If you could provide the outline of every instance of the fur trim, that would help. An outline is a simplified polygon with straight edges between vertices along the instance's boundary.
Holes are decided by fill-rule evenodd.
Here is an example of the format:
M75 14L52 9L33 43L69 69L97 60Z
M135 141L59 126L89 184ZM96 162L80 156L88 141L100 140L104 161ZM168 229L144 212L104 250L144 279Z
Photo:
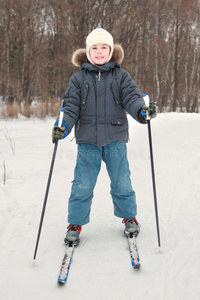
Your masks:
M79 67L85 62L89 62L86 55L86 49L80 48L82 49L78 49L73 53L72 58L72 64L77 67ZM115 63L121 64L123 62L124 56L124 52L122 46L119 44L115 44L114 47L113 54L111 60L117 62Z
M80 67L82 63L87 62L89 62L86 55L86 49L80 48L82 49L78 49L73 53L72 58L72 64L77 67Z
M116 44L115 43L114 48L113 54L111 60L112 60L119 64L122 64L124 57L124 51L121 45L120 44Z

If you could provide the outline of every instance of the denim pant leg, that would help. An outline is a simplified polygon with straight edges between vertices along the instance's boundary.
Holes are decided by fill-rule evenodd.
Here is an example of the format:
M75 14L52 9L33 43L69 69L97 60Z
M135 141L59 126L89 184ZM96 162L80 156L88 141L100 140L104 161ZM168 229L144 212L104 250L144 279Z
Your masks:
M104 147L103 159L105 161L108 173L111 180L111 194L114 206L114 212L115 216L123 218L128 218L135 217L137 213L137 208L134 189L133 191L131 184L129 165L127 158L127 148L125 142L112 142Z
M74 179L68 206L68 222L72 224L80 225L84 225L89 222L91 205L93 196L93 190L95 186L98 174L100 170L102 157L102 147L98 147L92 144L87 143L78 144L78 151L76 165L74 173Z

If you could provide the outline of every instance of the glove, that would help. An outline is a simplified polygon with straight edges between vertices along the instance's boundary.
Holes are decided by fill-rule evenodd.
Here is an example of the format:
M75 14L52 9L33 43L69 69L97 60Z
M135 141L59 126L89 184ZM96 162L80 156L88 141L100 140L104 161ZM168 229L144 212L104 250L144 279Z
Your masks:
M156 108L156 104L154 102L150 102L149 106L144 105L139 111L139 115L138 116L140 120L144 123L148 122L147 121L147 116L148 116L151 118L149 119L154 118L157 116Z
M55 143L57 139L58 140L63 139L68 135L68 130L67 125L64 125L63 122L61 127L62 128L58 127L58 122L56 122L52 130L52 142Z

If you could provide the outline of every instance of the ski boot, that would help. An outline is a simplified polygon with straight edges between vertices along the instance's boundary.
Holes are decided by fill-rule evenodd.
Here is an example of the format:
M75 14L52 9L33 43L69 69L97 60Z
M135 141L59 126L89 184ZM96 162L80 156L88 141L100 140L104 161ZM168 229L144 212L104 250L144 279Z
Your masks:
M125 228L124 233L126 237L130 236L130 237L134 235L135 236L137 236L139 234L140 230L140 225L135 218L124 218L122 222L123 223L125 224Z
M78 245L80 241L79 237L81 230L82 229L80 225L77 225L69 224L68 228L67 226L68 232L67 230L66 236L64 240L65 244L68 245L72 245L76 246Z

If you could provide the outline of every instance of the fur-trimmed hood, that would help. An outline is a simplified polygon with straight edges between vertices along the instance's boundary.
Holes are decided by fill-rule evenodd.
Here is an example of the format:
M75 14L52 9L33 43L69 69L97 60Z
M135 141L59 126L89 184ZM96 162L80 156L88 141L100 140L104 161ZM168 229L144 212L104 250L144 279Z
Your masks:
M81 63L89 62L86 55L86 49L80 48L82 49L78 49L73 53L72 58L72 64L77 67L79 67L83 64ZM113 54L111 60L112 61L117 62L115 63L121 64L123 62L124 56L124 52L122 46L119 44L115 44L114 47Z

